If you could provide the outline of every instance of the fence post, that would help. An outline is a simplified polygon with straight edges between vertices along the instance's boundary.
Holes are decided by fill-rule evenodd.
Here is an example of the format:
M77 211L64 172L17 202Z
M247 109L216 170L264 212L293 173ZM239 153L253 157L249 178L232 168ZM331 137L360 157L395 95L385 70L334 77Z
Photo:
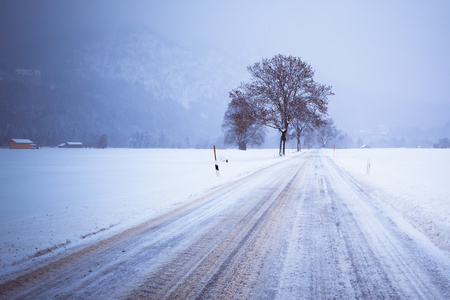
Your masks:
M218 163L217 160L215 145L213 145L214 152L215 164L216 175L219 177L220 176Z

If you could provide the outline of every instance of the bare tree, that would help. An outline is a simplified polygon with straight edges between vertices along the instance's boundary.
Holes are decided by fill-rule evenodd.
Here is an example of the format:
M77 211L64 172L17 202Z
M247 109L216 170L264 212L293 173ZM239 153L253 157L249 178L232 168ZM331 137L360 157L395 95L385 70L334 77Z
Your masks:
M304 147L307 147L308 149L312 148L316 144L317 138L316 139L317 135L316 132L314 128L307 127L307 128L303 130L302 135L304 136L303 143Z
M247 68L251 76L251 81L232 91L232 93L239 93L247 95L244 103L247 109L258 124L264 125L278 130L281 134L279 151L280 155L285 155L285 144L290 124L296 119L303 114L305 109L311 112L317 112L311 116L318 116L326 113L327 101L327 96L332 94L331 87L317 84L313 80L314 72L310 66L299 58L291 56L277 55L270 59L264 59Z
M301 151L301 140L302 134L306 131L313 131L321 126L325 124L324 117L327 112L327 96L332 94L331 88L324 85L315 84L312 88L309 97L313 100L307 101L299 101L293 111L293 119L292 123L294 132L290 134L292 138L295 136L297 143L297 151Z
M248 108L246 101L247 96L240 91L234 89L230 94L231 101L225 114L222 127L225 131L225 137L224 142L227 144L237 144L240 150L246 150L247 144L254 145L261 145L264 141L265 132L263 127L257 121L252 113Z
M336 129L336 128L332 119L328 118L322 126L320 126L317 132L318 140L324 149L325 148L328 142L332 139L336 137L340 134L340 131Z
M291 138L295 138L297 143L297 151L301 151L301 139L305 132L308 131L313 131L317 128L318 128L322 125L324 121L309 112L305 112L300 116L293 119L292 124L292 129L293 131L290 136Z

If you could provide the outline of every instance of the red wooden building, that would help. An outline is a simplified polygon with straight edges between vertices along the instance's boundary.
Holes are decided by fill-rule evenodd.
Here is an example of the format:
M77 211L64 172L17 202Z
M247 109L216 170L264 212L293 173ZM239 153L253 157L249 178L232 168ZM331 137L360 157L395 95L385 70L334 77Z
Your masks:
M9 149L31 149L31 145L34 143L31 140L27 139L12 139L8 142L9 144Z

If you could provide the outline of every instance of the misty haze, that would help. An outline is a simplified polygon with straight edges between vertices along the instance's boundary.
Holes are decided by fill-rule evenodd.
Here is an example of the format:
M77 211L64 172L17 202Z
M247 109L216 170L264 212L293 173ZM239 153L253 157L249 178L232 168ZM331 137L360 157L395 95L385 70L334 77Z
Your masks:
M450 81L450 3L444 0L379 2L341 1L236 1L169 1L2 0L0 6L0 299L118 298L123 299L379 299L450 299L450 98L447 88Z

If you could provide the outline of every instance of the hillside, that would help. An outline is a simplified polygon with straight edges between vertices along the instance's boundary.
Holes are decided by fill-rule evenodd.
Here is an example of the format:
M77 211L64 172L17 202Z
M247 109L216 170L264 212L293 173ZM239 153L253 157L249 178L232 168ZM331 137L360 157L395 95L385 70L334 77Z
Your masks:
M92 146L96 144L102 134L107 134L110 147L206 147L221 140L220 126L227 102L229 90L237 85L243 76L235 75L245 72L245 67L238 66L221 55L211 52L193 53L159 37L148 30L138 29L122 29L109 32L90 33L82 37L66 37L24 47L13 54L7 63L2 62L0 86L0 144L5 145L10 138L26 137L43 146L53 146L66 141L80 141ZM20 70L30 71L31 75L18 74ZM140 141L135 144L136 136Z

